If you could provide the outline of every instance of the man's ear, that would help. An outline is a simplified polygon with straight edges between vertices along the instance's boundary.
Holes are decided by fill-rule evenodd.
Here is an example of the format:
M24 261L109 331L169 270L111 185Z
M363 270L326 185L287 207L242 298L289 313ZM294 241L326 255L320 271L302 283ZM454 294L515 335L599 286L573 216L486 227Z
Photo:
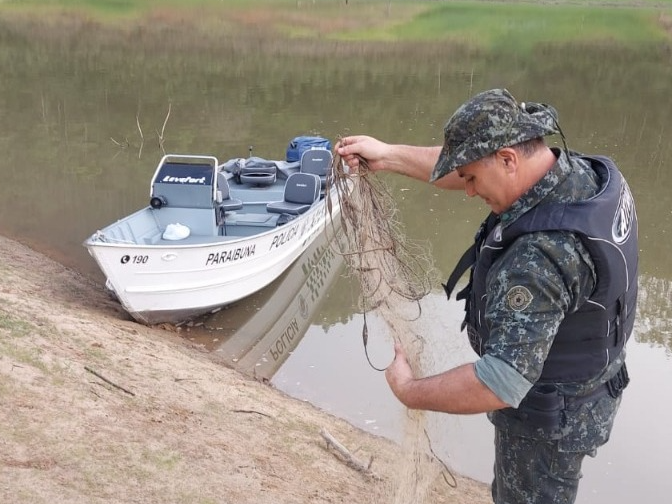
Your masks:
M509 147L505 147L497 151L496 156L499 163L508 171L513 169L517 169L519 160L517 151L514 149Z

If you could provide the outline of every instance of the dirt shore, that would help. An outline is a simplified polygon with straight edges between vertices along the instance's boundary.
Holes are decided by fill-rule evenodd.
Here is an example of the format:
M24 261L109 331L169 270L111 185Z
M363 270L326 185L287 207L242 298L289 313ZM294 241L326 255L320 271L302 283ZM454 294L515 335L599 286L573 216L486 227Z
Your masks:
M372 436L304 402L298 401L263 383L256 382L214 361L213 357L170 331L142 326L130 320L97 284L16 242L0 236L0 501L10 503L234 503L380 503L399 502L394 486L403 455L399 447L385 439ZM474 504L490 502L488 486L459 477L453 489L438 476L424 502ZM324 429L361 463L373 460L369 473L351 468L320 433Z

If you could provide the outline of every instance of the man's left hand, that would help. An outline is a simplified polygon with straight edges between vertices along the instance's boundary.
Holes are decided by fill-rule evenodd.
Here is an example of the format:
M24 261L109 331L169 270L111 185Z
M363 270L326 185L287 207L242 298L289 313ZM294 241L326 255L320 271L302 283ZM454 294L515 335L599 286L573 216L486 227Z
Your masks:
M394 347L395 353L395 357L393 361L386 370L385 375L388 383L393 393L403 404L407 405L405 399L415 379L412 369L409 363L405 352L400 343L396 342Z

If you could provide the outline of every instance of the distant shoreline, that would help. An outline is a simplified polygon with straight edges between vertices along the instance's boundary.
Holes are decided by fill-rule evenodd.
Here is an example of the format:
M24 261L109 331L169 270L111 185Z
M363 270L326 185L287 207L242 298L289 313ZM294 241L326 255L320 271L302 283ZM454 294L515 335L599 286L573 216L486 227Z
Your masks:
M380 0L363 3L339 1L251 0L245 3L234 0L200 0L182 3L153 0L131 0L119 4L92 0L77 2L36 0L26 3L4 1L0 10L0 37L24 36L31 39L65 37L103 30L112 34L132 34L138 45L156 33L167 45L177 36L187 46L199 47L197 39L226 40L242 43L251 40L284 40L290 49L309 40L311 45L390 44L440 43L452 46L489 50L506 45L525 48L538 42L573 43L602 41L627 44L672 41L672 0L660 1L613 0L580 2L568 0L548 2L517 1L513 2L474 0L455 2L440 1ZM3 29L3 21L12 27Z

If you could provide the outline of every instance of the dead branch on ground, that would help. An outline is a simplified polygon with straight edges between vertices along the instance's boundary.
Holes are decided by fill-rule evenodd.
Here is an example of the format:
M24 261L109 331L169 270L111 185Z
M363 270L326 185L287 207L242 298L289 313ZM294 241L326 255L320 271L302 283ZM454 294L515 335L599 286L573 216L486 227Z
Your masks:
M327 444L327 449L332 448L335 450L334 455L348 466L366 475L375 479L382 479L378 476L370 469L373 462L373 455L370 458L367 464L355 458L350 451L333 437L326 429L322 428L320 431L320 435L324 438Z
M85 370L107 383L112 386L132 396L135 396L135 393L113 382L99 373L92 369L87 366L84 366Z

